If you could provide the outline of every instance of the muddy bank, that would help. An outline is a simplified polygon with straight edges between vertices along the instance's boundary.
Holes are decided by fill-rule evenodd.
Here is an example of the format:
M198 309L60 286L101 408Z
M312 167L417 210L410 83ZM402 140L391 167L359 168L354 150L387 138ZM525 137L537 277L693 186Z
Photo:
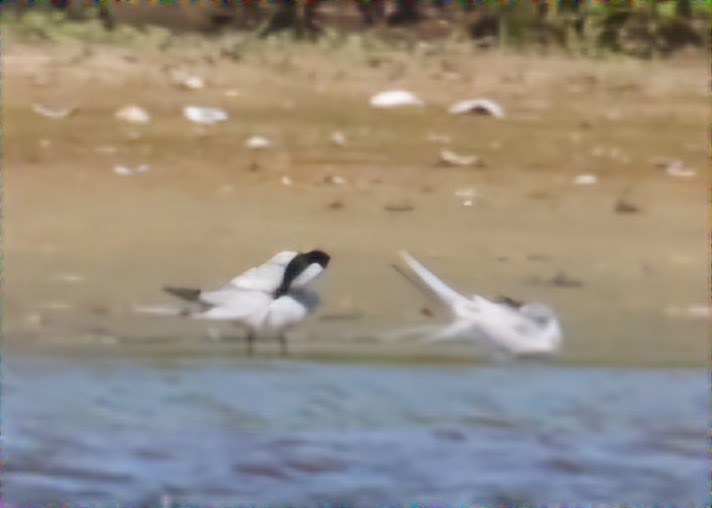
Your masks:
M9 40L4 46L4 345L10 350L106 348L112 351L151 339L167 352L220 348L209 341L204 324L134 315L134 305L171 303L159 290L164 283L213 286L258 263L280 249L322 247L334 256L322 289L324 303L317 315L292 335L294 355L342 351L365 355L459 355L472 349L457 344L434 348L411 338L394 340L385 332L432 321L420 312L424 302L391 268L397 249L407 249L463 291L547 301L558 309L566 335L564 359L571 362L676 365L702 364L706 355L708 228L707 223L706 62L693 58L656 62L544 59L450 48L447 52L410 54L382 50L377 56L360 49L258 45L237 61L221 57L217 41L142 53L114 46L28 45ZM426 102L424 107L380 112L367 106L371 94L396 87L411 90ZM505 107L506 118L448 115L447 109L457 99L489 97ZM231 119L212 127L194 126L181 113L186 104L222 107ZM482 167L444 167L438 163L443 148L480 157ZM150 123L134 125L116 121L115 110L136 103L152 115ZM170 79L175 69L203 77L206 87L191 92L178 88ZM52 108L77 107L66 119L49 119L33 111L33 103ZM670 176L658 161L681 160L690 177ZM272 144L267 150L253 151L244 144L253 134L268 137ZM614 206L627 187L626 199L638 211L617 214ZM118 164L133 168L147 163L147 172L121 176L112 169ZM587 173L597 178L593 185L576 185L576 177ZM554 283L560 275L581 283L572 287ZM336 130L346 137L342 147L330 138Z

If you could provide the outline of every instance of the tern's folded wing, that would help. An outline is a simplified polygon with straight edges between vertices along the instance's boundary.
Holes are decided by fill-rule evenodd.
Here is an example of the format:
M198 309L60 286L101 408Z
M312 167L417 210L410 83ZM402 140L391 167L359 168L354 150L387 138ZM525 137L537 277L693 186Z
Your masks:
M259 266L250 269L232 279L229 284L219 289L226 290L233 288L261 291L267 293L273 293L281 284L285 269L287 265L297 254L295 251L283 251L274 256L267 262Z
M266 311L272 301L271 296L261 291L231 291L233 292L219 290L211 293L215 294L220 293L221 298L220 303L203 312L195 314L194 317L206 319L229 320L241 320L262 312Z

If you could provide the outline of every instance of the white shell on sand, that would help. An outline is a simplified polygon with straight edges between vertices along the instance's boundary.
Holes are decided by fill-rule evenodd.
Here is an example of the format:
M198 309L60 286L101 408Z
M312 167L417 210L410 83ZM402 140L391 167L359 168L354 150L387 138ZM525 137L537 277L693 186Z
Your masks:
M576 176L573 181L575 185L592 185L598 183L598 179L595 175L589 174L582 174Z
M451 106L448 111L451 114L465 114L469 113L493 116L499 118L503 118L505 115L503 108L498 104L488 99L473 99L461 101Z
M416 96L410 92L401 90L392 90L383 92L382 92L371 97L370 102L370 106L377 108L386 108L406 106L423 106L424 102Z
M263 136L253 136L246 140L245 144L248 148L257 150L269 148L271 145L271 141Z
M477 165L481 162L479 158L475 155L461 155L447 149L443 149L440 154L440 162L445 165L450 166L472 166Z
M344 146L346 143L346 138L344 133L340 131L335 131L330 134L330 139L335 145L340 146Z
M228 114L223 110L218 108L194 106L186 106L183 110L184 116L189 120L196 123L207 125L212 125L218 122L228 120Z
M76 105L60 109L52 109L47 107L40 104L33 104L32 107L33 111L39 115L49 118L56 119L62 119L67 117L74 113L77 109Z
M150 114L147 111L140 107L135 105L128 105L116 111L115 116L116 119L130 123L139 124L144 124L150 122L151 118Z

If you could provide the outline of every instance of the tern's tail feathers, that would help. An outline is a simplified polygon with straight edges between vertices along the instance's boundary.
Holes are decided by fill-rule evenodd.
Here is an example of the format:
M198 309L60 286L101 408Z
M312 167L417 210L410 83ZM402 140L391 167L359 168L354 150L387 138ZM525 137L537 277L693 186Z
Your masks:
M198 300L201 290L199 289L186 288L168 287L163 287L164 291L177 297L190 302Z
M411 270L415 273L421 283L416 285L423 290L423 286L430 293L435 296L444 304L451 308L457 302L466 299L446 284L434 274L405 251L400 251L399 253Z

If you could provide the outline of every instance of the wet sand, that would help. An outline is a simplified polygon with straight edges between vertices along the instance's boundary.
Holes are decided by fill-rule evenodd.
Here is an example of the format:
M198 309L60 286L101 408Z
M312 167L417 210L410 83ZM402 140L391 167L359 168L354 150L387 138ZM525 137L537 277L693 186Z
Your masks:
M210 342L203 323L135 315L133 306L175 303L159 289L165 284L213 286L285 249L325 248L334 258L321 287L324 304L315 316L292 333L291 348L296 357L426 358L473 359L477 356L467 344L430 345L413 338L388 339L384 332L434 321L420 312L425 301L390 268L398 249L406 249L462 291L547 301L559 311L566 338L562 360L575 363L650 365L706 365L708 292L707 61L690 54L669 61L587 60L466 51L458 46L445 52L381 50L379 59L349 48L255 46L238 61L220 57L218 44L179 42L166 52L70 43L35 45L9 40L3 46L4 347L9 351L63 351L73 354L242 354L242 344ZM368 107L368 98L379 90L409 89L426 101L426 107L381 112ZM456 100L489 97L505 107L507 118L447 115L447 108ZM188 104L223 107L231 120L211 127L195 127L180 112ZM441 167L436 163L442 148L481 157L483 168ZM185 92L169 82L166 65L205 77L205 89ZM135 126L115 120L114 111L129 104L138 104L152 115L151 123ZM691 178L671 178L654 160L679 159L698 172ZM34 102L56 108L77 104L77 112L64 119L48 119L32 111ZM613 205L626 187L639 213L615 213ZM268 136L273 146L261 152L248 149L244 143L252 135ZM115 164L138 165L150 165L146 173L122 176L111 171ZM582 285L568 288L549 283L559 272ZM595 185L574 185L575 176L596 174ZM336 146L328 136L337 129L345 134L346 146ZM276 344L257 345L262 354L275 354Z

